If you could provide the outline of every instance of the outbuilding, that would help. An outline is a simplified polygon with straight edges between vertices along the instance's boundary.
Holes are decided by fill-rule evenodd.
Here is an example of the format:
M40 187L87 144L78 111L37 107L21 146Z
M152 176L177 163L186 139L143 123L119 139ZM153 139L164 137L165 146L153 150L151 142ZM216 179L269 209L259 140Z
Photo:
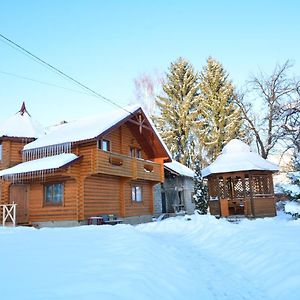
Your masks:
M209 202L210 214L224 217L234 215L244 215L248 217L257 217L276 216L276 210L272 174L278 171L278 166L262 158L259 154L252 152L249 146L243 142L237 139L233 139L223 148L222 152L213 163L206 168L202 170L202 176L208 180Z

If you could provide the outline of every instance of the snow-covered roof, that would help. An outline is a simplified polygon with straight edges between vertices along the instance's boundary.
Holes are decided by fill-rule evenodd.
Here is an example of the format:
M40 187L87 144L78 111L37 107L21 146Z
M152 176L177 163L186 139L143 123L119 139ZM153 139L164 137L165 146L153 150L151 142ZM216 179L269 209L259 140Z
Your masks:
M165 168L169 169L172 172L174 172L178 174L179 175L189 177L194 177L194 171L189 168L186 166L174 160L171 161L173 162L166 163L164 164Z
M233 139L223 148L222 152L212 164L202 170L203 177L209 176L211 174L244 171L258 170L273 171L278 171L279 169L277 165L266 160L262 158L258 153L252 152L249 146L243 142L237 139Z
M34 172L48 170L52 170L60 168L73 161L77 159L79 157L72 153L64 153L58 155L47 157L26 162L21 163L13 167L0 171L0 176L12 176L18 174Z
M45 131L41 125L30 116L26 109L24 101L23 103L21 109L21 110L14 115L9 118L0 125L0 137L6 136L9 137L36 138L45 135Z
M145 115L150 123L154 131L168 155L171 156L168 149L153 125L150 119L147 115L143 110L140 105L133 105L127 106L122 109L118 109L110 112L101 112L97 114L97 116L90 117L67 123L57 126L50 131L47 135L43 136L32 142L26 145L23 150L28 150L69 143L92 139L97 137L102 134L109 129L120 122L139 110L142 110Z

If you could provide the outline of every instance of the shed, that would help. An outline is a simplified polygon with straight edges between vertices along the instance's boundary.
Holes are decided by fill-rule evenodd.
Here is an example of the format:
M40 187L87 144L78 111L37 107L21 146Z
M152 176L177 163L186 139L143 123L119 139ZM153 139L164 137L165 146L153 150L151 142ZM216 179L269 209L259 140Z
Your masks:
M243 142L237 139L233 139L223 148L222 152L213 163L203 170L201 175L208 180L209 206L211 215L227 216L234 215L244 215L248 217L255 217L276 216L276 210L272 174L278 171L278 166L262 158L259 154L252 152L249 146Z
M172 159L172 162L164 163L164 173L165 181L159 185L156 186L155 195L155 215L159 215L163 213L176 213L184 211L189 214L193 213L195 209L195 205L193 197L194 187L194 171L182 164Z

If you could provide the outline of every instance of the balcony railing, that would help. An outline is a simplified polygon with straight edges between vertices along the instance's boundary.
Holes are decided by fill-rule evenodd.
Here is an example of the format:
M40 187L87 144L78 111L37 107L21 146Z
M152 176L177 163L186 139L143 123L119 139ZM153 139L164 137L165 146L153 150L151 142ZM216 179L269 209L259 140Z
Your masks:
M124 155L116 153L108 152L101 150L97 150L97 160L96 173L99 173L112 175L131 178L132 180L141 179L155 181L159 182L163 180L162 176L161 167L160 163L155 163L151 161L140 159L134 158Z

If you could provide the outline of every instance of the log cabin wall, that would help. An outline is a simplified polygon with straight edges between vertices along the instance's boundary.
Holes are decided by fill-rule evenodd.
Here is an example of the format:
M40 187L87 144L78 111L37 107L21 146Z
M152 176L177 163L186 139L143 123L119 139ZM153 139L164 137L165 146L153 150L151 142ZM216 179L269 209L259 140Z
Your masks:
M23 148L26 144L23 140L24 139L8 139L8 138L1 141L0 139L0 143L2 144L2 158L0 161L0 170L8 168L22 162L22 154L21 152Z
M84 184L84 215L85 219L89 217L98 215L103 214L115 214L120 215L120 180L117 176L101 175L94 175L86 178Z
M22 152L21 152L26 143L32 141L32 139L28 139L28 140L21 138L3 138L5 139L0 139L0 143L2 144L2 157L0 160L0 170L2 170L13 166L17 164L22 162ZM0 179L0 203L3 204L9 203L9 187L11 183Z
M139 216L153 214L153 183L147 181L137 180L135 181L130 181L126 182L125 187L125 203L126 217L135 216ZM131 194L132 190L132 186L140 186L142 189L142 201L140 202L132 201L132 196Z
M29 185L28 194L29 222L59 221L73 220L77 220L77 205L76 201L77 191L77 185L75 180L62 180L58 178L56 180L37 183L32 183ZM63 182L64 188L63 205L44 205L44 194L45 184L53 183Z
M149 156L144 150L130 130L127 124L126 123L115 129L103 137L105 139L110 140L111 144L111 152L122 154L127 155L125 156L130 156L130 147L136 148L137 149L141 149L142 153L142 158L146 160L149 159Z

